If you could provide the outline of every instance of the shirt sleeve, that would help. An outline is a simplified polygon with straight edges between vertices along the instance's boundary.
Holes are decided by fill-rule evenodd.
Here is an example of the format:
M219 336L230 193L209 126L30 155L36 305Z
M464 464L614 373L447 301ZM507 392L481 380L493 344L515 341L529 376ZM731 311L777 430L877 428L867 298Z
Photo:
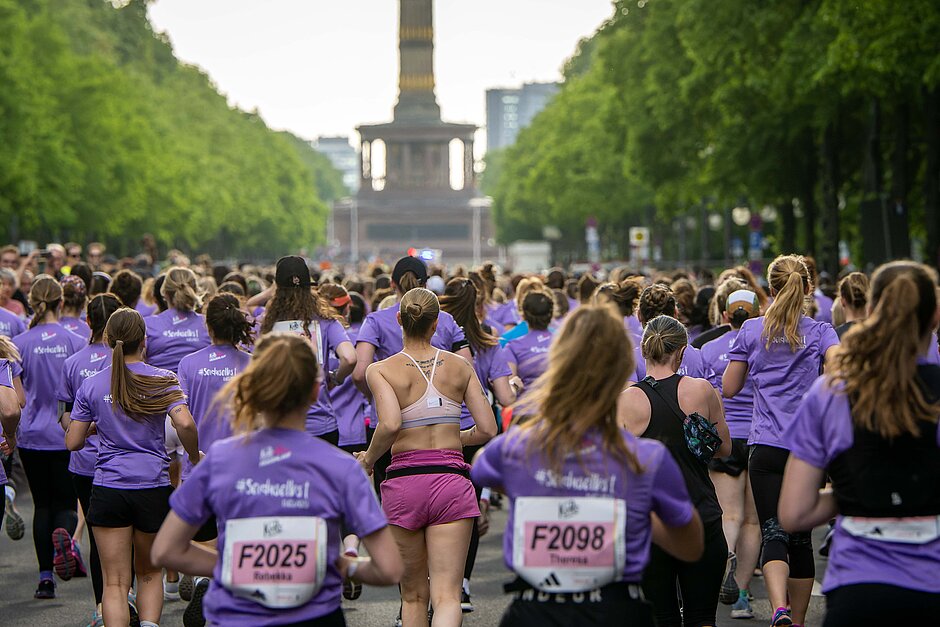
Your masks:
M491 349L495 352L491 361L489 371L487 375L490 381L503 377L507 377L512 376L512 372L509 366L509 360L508 351L504 348L496 346Z
M12 363L15 363L8 360L0 361L0 386L5 387L13 388L13 382Z
M215 446L213 446L205 458L195 466L188 478L177 488L173 492L170 497L170 508L186 523L193 526L201 526L212 516L213 512L209 501L211 468Z
M653 481L652 494L652 509L668 527L678 527L686 525L692 520L694 507L690 500L683 476L671 454L663 447L661 451L661 458Z
M70 415L71 420L76 420L82 422L92 422L95 418L91 403L88 397L88 381L91 379L86 379L79 388L75 396L73 408Z
M748 320L742 327L740 331L734 339L729 349L728 354L729 361L734 361L747 362L750 351L750 348L748 339L751 325Z
M503 454L502 449L507 434L501 434L486 444L474 461L471 470L471 478L474 484L484 487L504 487L503 466Z
M9 361L12 373L12 377L14 378L22 377L23 371L22 364L18 361Z
M838 345L840 342L838 335L832 326L824 322L819 345L820 357L824 358L827 350L833 346Z
M380 530L388 525L386 517L378 501L375 490L370 480L356 460L350 460L349 467L346 473L346 484L342 496L344 504L344 520L349 531L360 537L365 537Z
M357 343L364 342L372 345L377 348L381 346L381 332L377 323L373 315L369 314L365 319L359 331L359 334L357 338Z
M344 342L350 342L347 332L340 322L332 321L327 330L327 339L329 347L329 354L335 355L337 347Z
M172 403L168 406L167 410L167 414L177 407L189 404L185 391L181 388L177 378L177 383L168 387L168 391L179 391L183 392L183 398ZM169 374L176 378L176 376L169 372L166 374Z
M180 388L188 398L190 394L190 385L188 372L189 368L189 362L185 357L180 363L177 374Z

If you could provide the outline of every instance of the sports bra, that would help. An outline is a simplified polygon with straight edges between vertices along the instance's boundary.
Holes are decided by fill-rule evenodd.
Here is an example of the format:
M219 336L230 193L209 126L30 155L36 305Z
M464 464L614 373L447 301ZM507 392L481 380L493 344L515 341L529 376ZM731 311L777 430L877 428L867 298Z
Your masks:
M459 425L462 405L443 395L432 383L440 352L439 348L435 354L430 377L426 376L415 359L403 351L401 353L410 359L427 383L426 391L418 400L401 410L402 429L442 424L454 424Z

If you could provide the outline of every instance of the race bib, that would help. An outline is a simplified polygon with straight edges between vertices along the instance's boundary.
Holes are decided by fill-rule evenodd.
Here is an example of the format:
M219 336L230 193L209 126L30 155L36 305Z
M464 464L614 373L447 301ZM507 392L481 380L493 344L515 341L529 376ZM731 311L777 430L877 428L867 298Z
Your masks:
M309 331L311 340L314 344L318 362L322 367L326 362L326 356L324 353L323 338L321 328L318 320L314 320L307 326L307 331ZM272 328L272 331L279 332L286 332L306 336L302 320L293 320L291 321L280 321L275 323Z
M327 526L324 519L317 517L298 517L285 516L237 519L226 521L225 544L222 557L222 585L236 596L248 599L268 608L279 609L295 608L304 604L317 594L324 579L327 563Z
M514 509L513 563L515 572L537 589L546 592L585 592L618 580L622 575L626 556L625 541L626 506L624 500L598 497L520 497L515 500Z
M936 516L901 518L870 518L847 516L841 519L841 527L852 536L878 541L920 545L929 543L940 538L940 517Z

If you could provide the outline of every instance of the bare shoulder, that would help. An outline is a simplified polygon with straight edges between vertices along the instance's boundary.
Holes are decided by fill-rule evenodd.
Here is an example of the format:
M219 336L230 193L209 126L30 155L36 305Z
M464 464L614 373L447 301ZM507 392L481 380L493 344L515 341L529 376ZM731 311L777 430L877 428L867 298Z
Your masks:
M648 415L651 407L647 396L643 390L637 386L632 385L622 391L618 399L618 406L620 410L633 414L643 414Z
M683 377L680 383L683 393L694 399L699 400L703 403L707 403L715 393L715 389L710 382L704 379L695 377Z

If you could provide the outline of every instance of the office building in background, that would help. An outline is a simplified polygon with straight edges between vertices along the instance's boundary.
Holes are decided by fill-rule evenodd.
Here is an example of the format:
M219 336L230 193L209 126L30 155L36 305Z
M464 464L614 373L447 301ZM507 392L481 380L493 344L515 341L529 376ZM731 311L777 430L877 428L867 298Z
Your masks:
M360 182L359 165L359 159L356 149L350 144L348 136L336 136L334 137L320 137L311 143L314 149L328 158L334 167L342 173L343 183L350 192L354 194L358 191Z
M526 83L520 88L500 88L490 89L486 91L487 141L487 151L503 148L514 144L519 131L531 124L532 120L548 103L560 89L559 83Z

